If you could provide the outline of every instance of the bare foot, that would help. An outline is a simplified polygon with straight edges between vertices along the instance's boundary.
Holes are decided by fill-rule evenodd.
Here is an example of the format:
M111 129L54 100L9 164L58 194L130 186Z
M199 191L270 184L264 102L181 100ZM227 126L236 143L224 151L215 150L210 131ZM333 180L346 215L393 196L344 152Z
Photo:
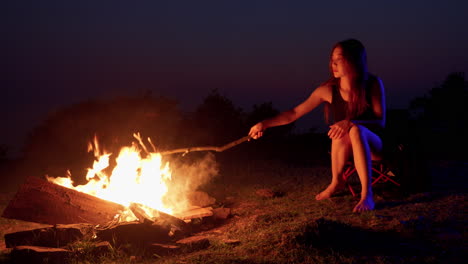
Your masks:
M332 185L330 184L327 188L320 193L315 196L316 200L321 200L330 198L335 192L343 188L342 184Z
M362 198L359 203L354 207L353 212L359 213L373 210L375 206L372 196L369 196L362 200Z

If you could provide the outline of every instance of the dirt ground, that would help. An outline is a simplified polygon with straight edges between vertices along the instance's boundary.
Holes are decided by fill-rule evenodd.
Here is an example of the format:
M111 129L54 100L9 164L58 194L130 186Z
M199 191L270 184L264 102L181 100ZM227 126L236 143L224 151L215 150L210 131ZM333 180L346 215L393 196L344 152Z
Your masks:
M387 183L374 187L376 206L374 211L359 214L351 213L357 201L346 189L330 199L316 201L313 197L329 183L329 169L325 167L298 168L282 164L263 163L247 166L238 171L221 172L220 176L203 189L218 200L215 206L232 208L232 216L222 224L203 231L198 234L206 236L212 245L206 249L190 253L160 258L150 257L140 259L142 263L462 263L467 249L466 230L467 195L463 188L452 188L436 189L423 192L408 192ZM3 234L44 226L36 223L0 218L0 247L6 255ZM1 193L0 202L2 212L14 193ZM98 263L112 263L116 258L120 258L121 263L129 263L129 257L110 256ZM280 195L269 197L259 194L258 190L269 190ZM239 241L233 245L224 243L223 241Z

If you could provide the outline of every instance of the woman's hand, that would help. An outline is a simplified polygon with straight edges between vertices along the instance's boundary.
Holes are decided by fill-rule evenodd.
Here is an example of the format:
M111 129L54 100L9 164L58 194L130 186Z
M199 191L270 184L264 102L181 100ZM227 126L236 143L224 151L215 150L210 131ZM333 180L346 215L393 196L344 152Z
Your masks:
M251 127L249 134L250 137L254 139L258 139L259 138L263 135L263 131L266 129L263 123L261 122L260 122L255 125Z
M348 120L342 120L330 126L330 131L329 129L328 135L330 139L338 139L342 137L347 134L350 129L354 124L350 121Z

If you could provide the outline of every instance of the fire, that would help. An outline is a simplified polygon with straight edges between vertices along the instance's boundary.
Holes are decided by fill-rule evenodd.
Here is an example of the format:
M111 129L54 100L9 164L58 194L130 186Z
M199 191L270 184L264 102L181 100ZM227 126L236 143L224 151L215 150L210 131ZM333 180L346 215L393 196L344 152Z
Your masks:
M91 169L90 167L85 178L89 181L83 185L74 186L69 172L67 177L46 177L49 181L72 189L123 205L127 208L133 203L141 204L150 208L144 208L149 216L156 217L151 208L170 214L174 212L174 208L164 203L164 198L168 193L169 185L172 179L172 174L169 165L169 161L163 164L161 155L156 152L149 152L143 143L139 134L134 134L134 137L139 140L139 145L134 143L130 146L121 148L120 152L116 160L116 165L112 170L111 175L107 175L104 170L109 167L109 161L112 154L101 151L96 136L94 142L89 144L88 151L94 150L95 161ZM126 221L134 220L135 216L128 210L122 213ZM154 149L150 139L148 139Z

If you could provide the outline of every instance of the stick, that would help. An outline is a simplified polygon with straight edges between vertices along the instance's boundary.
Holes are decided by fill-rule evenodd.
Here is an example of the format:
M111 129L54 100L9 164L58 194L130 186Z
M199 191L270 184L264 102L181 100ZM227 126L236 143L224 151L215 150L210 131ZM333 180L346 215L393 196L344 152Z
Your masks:
M187 148L183 148L171 150L160 152L161 155L165 155L177 153L184 153L184 155L190 152L197 151L212 151L221 152L233 147L246 141L250 139L252 137L248 136L246 136L239 139L229 143L220 147L212 146L195 147Z

